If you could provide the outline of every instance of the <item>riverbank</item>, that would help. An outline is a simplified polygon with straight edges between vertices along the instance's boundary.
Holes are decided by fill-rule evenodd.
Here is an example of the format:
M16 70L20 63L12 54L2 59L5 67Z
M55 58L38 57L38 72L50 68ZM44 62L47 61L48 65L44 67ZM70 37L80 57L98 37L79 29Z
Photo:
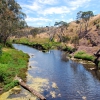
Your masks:
M80 59L88 61L91 61L93 63L95 59L94 53L96 53L98 51L99 47L87 47L83 46L85 47L81 46L77 47L77 49L72 46L72 44L66 44L59 42L50 41L49 38L42 38L36 37L34 38L30 37L32 38L28 37L23 37L19 38L12 38L11 41L18 44L22 44L27 45L42 51L45 52L46 52L52 49L59 49L69 54L66 55L70 58ZM100 60L98 65L99 67L100 65Z
M69 57L73 57L79 59L81 59L89 61L94 61L95 57L94 58L93 54L90 54L84 51L85 50L82 51L81 49L81 51L74 48L70 46L65 46L64 44L57 42L51 41L51 43L48 39L44 39L44 41L40 39L41 40L35 39L34 41L30 41L28 38L24 37L21 38L12 40L14 43L27 45L42 51L45 52L51 49L61 49L61 50L66 52L69 53Z
M29 38L23 37L21 38L16 38L12 40L10 40L14 43L27 45L42 51L45 52L51 49L56 49L61 46L61 43L59 42L50 41L48 38L42 38L44 39L39 38L35 38L31 39Z
M27 70L28 58L29 58L28 54L26 54L21 51L16 50L12 48L4 47L2 49L2 55L0 57L0 83L1 93L7 91L17 85L18 85L18 82L16 81L14 81L14 77L17 75L23 79L24 81L26 77L26 73L25 73Z

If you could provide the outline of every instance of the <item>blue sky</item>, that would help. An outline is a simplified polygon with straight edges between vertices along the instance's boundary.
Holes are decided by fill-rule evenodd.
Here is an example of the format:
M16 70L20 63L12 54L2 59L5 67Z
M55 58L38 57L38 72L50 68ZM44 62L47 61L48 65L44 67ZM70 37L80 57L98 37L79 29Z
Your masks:
M22 7L22 11L27 15L26 19L25 19L27 23L29 26L38 27L49 26L53 26L55 22L63 21L68 22L72 21L76 19L77 12L82 11L93 11L93 12L95 15L100 13L99 10L100 12L100 0L16 0L20 5Z

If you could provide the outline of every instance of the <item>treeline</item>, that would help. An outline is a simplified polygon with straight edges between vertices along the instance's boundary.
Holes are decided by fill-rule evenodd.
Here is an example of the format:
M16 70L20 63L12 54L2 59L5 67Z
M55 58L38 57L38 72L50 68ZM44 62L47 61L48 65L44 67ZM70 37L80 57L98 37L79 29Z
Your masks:
M27 24L24 19L25 19L26 15L22 12L22 9L20 5L14 0L0 0L0 43L4 43L4 45L6 45L7 39L12 35L16 34L19 30L20 29L25 28L23 27L27 27Z

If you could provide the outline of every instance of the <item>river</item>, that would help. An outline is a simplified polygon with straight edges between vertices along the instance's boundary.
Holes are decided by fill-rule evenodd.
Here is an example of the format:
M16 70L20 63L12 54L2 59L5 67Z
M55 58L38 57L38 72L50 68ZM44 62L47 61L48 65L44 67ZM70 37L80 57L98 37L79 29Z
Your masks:
M49 52L45 53L42 52L33 48L24 45L18 44L13 44L13 46L17 49L29 54L30 55L29 64L29 68L27 74L27 84L28 84L39 91L40 92L48 99L46 100L100 100L100 81L89 71L81 64L70 60L65 62L61 59L62 55L63 52L62 52L58 50L50 50ZM20 94L10 96L8 97L13 99L16 95L17 98L19 96L24 98L25 96L25 91L22 87L22 90ZM31 85L35 83L35 85ZM28 100L30 99L25 99Z

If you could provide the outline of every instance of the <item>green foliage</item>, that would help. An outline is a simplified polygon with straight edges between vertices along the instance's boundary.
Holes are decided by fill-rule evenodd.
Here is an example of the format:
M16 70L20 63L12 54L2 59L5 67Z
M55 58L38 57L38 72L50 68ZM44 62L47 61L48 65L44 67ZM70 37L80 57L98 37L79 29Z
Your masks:
M61 43L57 42L51 41L52 42L44 43L42 46L47 50L57 48L60 44Z
M81 18L85 20L86 21L87 21L91 18L90 17L94 16L93 12L91 11L85 11L87 12L82 12Z
M88 54L83 51L81 51L77 52L74 56L74 58L81 59L85 60L92 61L94 60L94 56Z
M25 37L18 39L12 41L15 43L20 43L25 44L29 43L29 42L28 38L23 38Z
M22 51L18 51L14 49L3 48L2 56L0 58L0 82L3 83L3 84L5 88L3 89L8 90L14 86L15 86L15 83L17 82L13 82L14 77L17 75L21 77L23 79L25 79L26 75L25 73L27 69L27 64L29 56L28 55L23 53Z
M90 17L94 16L93 12L92 11L88 11L84 12L83 11L79 11L77 14L77 20L81 21L81 18L84 24L85 22L85 31L87 32L88 23L90 19ZM80 28L82 28L81 25L80 23Z
M61 21L59 22L55 22L54 26L64 26L68 27L69 24L67 22Z
M76 49L68 46L67 46L62 50L69 52L70 53L72 53L76 51Z
M12 35L13 34L17 33L18 30L27 26L25 20L24 20L26 16L22 11L20 5L15 1L17 0L0 0L0 42L3 43L4 43L4 46L6 44L8 37Z
M6 46L12 48L14 48L11 42L6 42Z
M4 86L4 91L7 91L15 86L19 85L18 84L18 81L12 81L12 82Z
M23 44L34 47L34 48L38 46L36 45L40 45L41 46L41 50L44 50L42 51L46 50L47 52L47 50L56 48L61 45L60 44L59 42L54 42L54 40L50 41L48 40L50 39L45 39L41 40L40 38L40 40L36 38L36 41L34 37L34 41L32 42L30 42L28 38L21 38L17 40L14 40L14 43L19 43Z

